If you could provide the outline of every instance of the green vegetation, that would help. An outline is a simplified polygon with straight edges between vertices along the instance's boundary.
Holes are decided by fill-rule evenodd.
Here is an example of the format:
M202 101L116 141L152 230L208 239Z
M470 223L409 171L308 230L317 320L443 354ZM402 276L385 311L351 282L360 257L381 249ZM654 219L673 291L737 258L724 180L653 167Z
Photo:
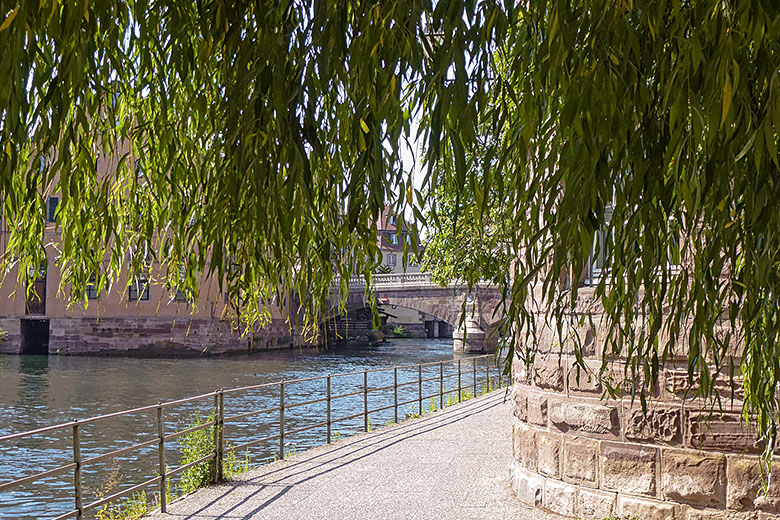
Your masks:
M8 331L2 328L0 328L0 343L7 341L8 339L9 334Z
M509 208L500 223L509 233L494 254L471 254L462 278L474 281L498 272L505 300L498 310L508 330L517 331L517 355L530 364L535 355L540 321L553 324L560 336L594 318L580 311L580 287L594 244L603 267L595 289L605 340L603 360L624 357L642 405L668 360L683 354L698 396L711 398L722 379L744 387L744 417L754 416L768 455L773 453L780 407L776 394L780 381L780 236L779 173L780 89L776 88L780 59L780 5L774 0L745 3L588 0L530 0L526 2L419 0L316 2L309 0L258 8L254 2L174 1L87 2L78 10L50 0L20 0L0 13L0 108L0 203L10 233L0 267L25 282L44 257L46 195L60 193L56 219L62 238L57 255L64 293L86 305L85 288L95 272L98 292L108 290L121 276L143 273L197 297L199 275L211 274L225 286L246 330L269 321L265 301L302 301L301 318L309 328L318 323L337 275L342 300L353 272L370 277L381 261L375 225L386 204L411 236L403 254L415 249L424 218L435 226L459 215L481 224L493 222L490 200ZM403 171L402 148L416 137L424 147L422 190ZM117 170L100 178L94 165L117 155ZM452 208L435 203L429 213L427 196L443 191ZM579 344L574 357L584 367Z
M475 397L481 396L500 388L498 380L492 379L489 383L485 382L478 383L477 388L477 394L475 395L472 387L466 388L462 388L460 392L460 400L458 400L458 392L449 391L444 393L444 404L440 407L436 397L431 397L429 403L423 404L422 409L423 414L435 411L440 408L448 407L455 404L469 400ZM418 409L418 406L412 405L404 417L405 419L414 418L418 418L421 416Z
M426 216L430 226L429 237L426 242L421 266L423 270L431 271L434 282L442 286L460 283L472 286L484 281L506 287L509 271L505 268L509 263L508 243L511 236L511 206L494 194L489 195L485 207L478 206L473 196L469 192L464 193L453 185L440 186L428 200L429 208ZM473 161L471 167L478 168L479 164Z
M181 464L185 465L213 453L215 449L214 442L214 427L212 426L188 433L182 437L180 442ZM211 459L189 468L183 472L179 485L182 493L186 494L212 483L215 475L215 460ZM192 427L200 426L207 422L215 420L215 413L213 411L206 419L196 413L193 417L191 423Z
M409 330L405 327L401 325L398 325L392 329L392 332L395 337L402 338L408 338L411 334Z
M96 514L97 520L135 520L144 516L159 506L159 492L148 496L144 490L126 498L104 505ZM177 496L186 494L213 483L215 459L211 459L191 467L184 471L177 487L172 491L170 479L167 483L166 495L168 504ZM186 434L181 437L179 446L180 458L179 465L186 465L214 452L214 426L210 426ZM248 450L244 458L239 458L231 447L230 443L226 443L223 461L223 479L228 480L252 468ZM119 481L118 465L109 475L104 485L95 492L99 498L117 491ZM200 426L214 420L214 411L206 418L195 412L188 428ZM294 454L295 446L290 454Z
M131 496L114 504L105 504L95 515L97 520L136 520L150 513L154 508L154 504L150 504L145 491L135 493Z
M387 274L392 272L393 271L393 267L384 264L380 264L375 267L373 272L376 274Z
M181 465L186 465L214 452L214 425L194 431L182 436L180 443ZM180 491L185 494L208 485L213 482L215 471L215 460L211 459L189 468L183 472L179 485ZM237 475L249 470L251 465L248 450L243 458L239 458L229 442L225 442L222 466L223 478L228 480ZM192 427L200 426L215 420L215 413L213 412L207 417L203 417L196 413L193 417L191 423Z

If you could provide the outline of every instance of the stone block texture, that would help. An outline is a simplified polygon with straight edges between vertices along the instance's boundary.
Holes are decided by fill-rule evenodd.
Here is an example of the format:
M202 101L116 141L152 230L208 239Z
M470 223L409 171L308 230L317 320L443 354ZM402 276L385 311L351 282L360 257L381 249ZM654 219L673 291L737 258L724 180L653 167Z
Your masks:
M601 482L603 489L641 495L656 496L657 482L656 478L658 467L659 454L657 448L647 446L618 443L603 443L601 447L601 459L602 477Z
M275 320L253 336L243 337L226 320L212 319L175 319L159 317L106 317L102 318L50 318L49 352L53 354L82 355L157 356L166 357L199 356L230 353L243 354L272 349L289 348L293 346L289 325L284 320Z
M664 497L675 501L706 506L725 506L725 480L726 458L721 454L709 454L688 450L666 450L663 455L663 464L662 475L664 491Z
M761 469L759 455L764 446L756 443L756 428L741 421L739 395L723 410L712 413L691 396L685 376L685 359L675 360L660 373L658 385L650 393L645 411L630 394L619 394L613 399L600 399L599 389L605 388L604 380L625 372L619 359L608 360L602 373L600 330L588 334L596 356L584 352L586 367L577 379L574 358L563 348L562 352L548 351L530 367L513 365L523 373L514 373L514 459L511 468L513 489L520 501L569 517L590 520L636 517L645 520L780 520L780 461L774 460L775 474L768 479Z

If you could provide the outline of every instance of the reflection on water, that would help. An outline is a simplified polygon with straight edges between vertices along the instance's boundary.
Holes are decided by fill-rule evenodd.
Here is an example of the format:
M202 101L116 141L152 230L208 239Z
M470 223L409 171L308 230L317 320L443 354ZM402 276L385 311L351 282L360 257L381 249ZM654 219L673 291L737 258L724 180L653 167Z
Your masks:
M22 356L0 357L0 436L83 418L206 393L221 388L229 388L400 365L453 360L451 340L422 340L408 339L371 347L346 347L324 351L280 351L245 357L190 359L159 359ZM0 444L0 482L6 482L72 462L72 430L64 429L33 437ZM155 445L83 467L85 503L157 476L157 449ZM0 492L0 518L28 519L54 517L73 508L72 474L66 473L7 492ZM82 457L86 458L155 438L157 413L153 410L84 426L80 432ZM279 412L270 412L230 422L225 425L225 438L234 445L279 433ZM246 392L224 394L226 416L279 406L278 385ZM196 414L207 416L213 408L213 398L165 409L166 433L186 428ZM286 433L325 421L325 402L293 407L285 412ZM399 416L418 411L418 372L416 368L398 371L399 383L415 382L399 388L399 402L412 401L399 407ZM285 400L287 405L326 396L324 379L286 385ZM390 407L370 415L371 425L380 426L394 419L392 389L369 393L369 409ZM326 441L324 425L287 436L285 451L299 451ZM332 413L333 420L364 411L362 394L334 399ZM332 378L332 395L359 392L363 387L363 375ZM273 439L252 448L249 454L254 464L278 456L279 440ZM439 364L423 369L423 396L439 396ZM332 430L342 436L363 430L362 416L336 423ZM393 384L393 370L369 374L369 388ZM445 363L446 389L457 385L456 363ZM166 443L166 458L170 466L178 466L178 444ZM474 365L463 357L463 386L472 384ZM480 380L485 368L478 366ZM116 479L118 486L106 485Z
M20 379L17 391L17 399L18 403L23 403L26 408L39 409L45 407L48 401L48 391L49 383L48 379L49 367L49 360L48 356L21 356L19 359L19 372ZM21 424L17 423L15 426L20 429L31 429L35 427L35 424Z

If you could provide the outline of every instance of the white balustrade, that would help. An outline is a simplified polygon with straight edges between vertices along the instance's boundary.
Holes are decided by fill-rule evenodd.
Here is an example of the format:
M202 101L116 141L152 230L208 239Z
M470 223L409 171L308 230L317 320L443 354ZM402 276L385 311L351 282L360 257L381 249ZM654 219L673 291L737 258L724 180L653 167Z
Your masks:
M433 282L431 273L391 273L387 274L375 274L372 278L373 286L386 288L392 286L425 285L437 285ZM366 284L364 276L352 276L349 281L349 287L364 287ZM340 282L340 277L334 278L334 285L338 286Z

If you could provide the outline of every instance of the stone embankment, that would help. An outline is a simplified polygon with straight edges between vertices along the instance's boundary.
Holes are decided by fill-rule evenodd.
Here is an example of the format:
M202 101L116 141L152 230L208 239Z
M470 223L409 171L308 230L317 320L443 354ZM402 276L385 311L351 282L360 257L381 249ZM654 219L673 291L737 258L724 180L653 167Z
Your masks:
M644 414L638 402L630 399L630 381L623 381L624 393L613 399L601 400L602 386L595 376L601 365L599 341L601 332L587 327L577 332L583 340L587 363L591 373L577 372L571 356L565 355L559 360L552 333L547 343L548 355L540 354L530 370L517 361L514 367L513 488L522 501L563 515L590 520L616 515L637 516L645 520L780 520L780 488L777 477L771 479L766 496L762 492L762 479L758 456L762 448L756 442L756 432L741 421L739 395L731 402L730 389L723 385L724 411L710 415L702 401L688 398L696 388L688 388L684 357L678 358L663 370ZM614 381L624 380L622 363L616 361L610 365Z
M111 316L102 318L82 317L48 317L49 327L48 350L50 354L116 356L161 357L198 357L206 355L243 354L288 348L303 345L303 338L291 336L290 328L285 320L276 319L253 336L243 337L231 325L229 320L181 317L183 318L131 316L122 317ZM20 318L0 318L0 327L8 332L7 340L0 343L0 354L19 354L22 348Z

